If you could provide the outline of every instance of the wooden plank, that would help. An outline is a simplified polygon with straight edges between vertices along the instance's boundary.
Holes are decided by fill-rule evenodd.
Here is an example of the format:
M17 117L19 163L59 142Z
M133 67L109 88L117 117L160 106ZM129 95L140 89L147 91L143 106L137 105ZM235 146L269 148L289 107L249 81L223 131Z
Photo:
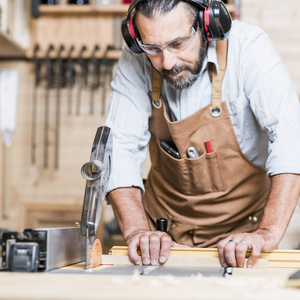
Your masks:
M194 266L217 267L221 267L220 263L218 258L214 257L186 257L174 256L170 256L164 265L165 266ZM102 255L102 265L130 265L132 264L127 255ZM269 264L267 259L260 259L254 267L257 268L267 268Z
M123 4L119 4L121 5L105 5L101 6L91 5L84 5L80 6L72 5L55 5L51 6L47 5L40 5L39 8L42 17L46 15L53 14L124 14L124 16L127 12L129 5Z
M261 253L260 259L267 259L269 262L269 267L277 268L281 268L285 267L290 268L300 268L300 250L275 250L267 253ZM197 257L214 258L218 258L218 252L216 248L171 248L170 256L189 257ZM128 255L128 248L125 246L115 246L109 251L113 255ZM248 258L252 252L247 250L246 257Z
M116 5L102 5L104 6L98 5L100 6L94 5L85 5L81 6L71 5L55 5L51 6L47 5L40 5L39 11L40 9L41 16L44 16L50 14L126 14L128 10L129 5L125 4L118 4ZM235 8L234 4L226 4L227 9L231 13L233 13Z

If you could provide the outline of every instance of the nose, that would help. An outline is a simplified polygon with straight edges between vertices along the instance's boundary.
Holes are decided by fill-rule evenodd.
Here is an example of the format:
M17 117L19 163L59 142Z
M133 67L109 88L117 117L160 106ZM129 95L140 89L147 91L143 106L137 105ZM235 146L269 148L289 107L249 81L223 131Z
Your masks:
M167 50L169 49L165 49L162 54L162 60L163 68L166 70L170 70L176 65L177 59L176 53L174 53Z

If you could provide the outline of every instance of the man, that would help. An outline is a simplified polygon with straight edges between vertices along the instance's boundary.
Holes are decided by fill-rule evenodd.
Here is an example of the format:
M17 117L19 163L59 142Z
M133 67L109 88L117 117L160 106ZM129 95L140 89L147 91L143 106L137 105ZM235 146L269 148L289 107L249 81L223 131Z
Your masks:
M266 34L258 28L234 20L228 39L228 47L225 41L212 42L212 30L201 21L211 6L223 4L217 0L207 1L151 0L136 0L131 6L123 31L127 26L132 38L123 49L114 81L106 123L112 130L114 139L113 168L110 180L108 197L128 247L130 259L135 265L141 262L136 250L141 249L141 260L144 265L164 263L169 255L170 247L183 245L190 247L218 247L220 261L223 266L244 267L247 248L253 250L246 267L253 267L261 252L276 250L285 232L300 195L300 122L300 107L293 85L281 60ZM146 156L148 144L152 164L144 191L140 167ZM161 217L168 219L168 233L155 231L155 220ZM220 30L220 40L227 36L226 28Z

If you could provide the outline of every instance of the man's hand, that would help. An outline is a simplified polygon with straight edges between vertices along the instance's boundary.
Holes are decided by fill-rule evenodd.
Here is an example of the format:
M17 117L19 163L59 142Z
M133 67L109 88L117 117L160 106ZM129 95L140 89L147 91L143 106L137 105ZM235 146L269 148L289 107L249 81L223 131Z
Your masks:
M271 189L267 203L264 209L264 214L260 224L259 229L252 233L238 233L230 235L218 243L217 247L221 264L225 267L229 266L236 267L244 267L245 263L245 256L247 249L251 249L252 251L247 263L247 267L251 267L256 263L261 252L267 252L275 250L280 242L285 232L300 196L300 175L292 174L280 174L272 177L271 180Z
M173 242L171 238L167 233L159 231L151 231L148 222L142 202L141 192L139 188L130 187L132 188L122 188L111 191L108 196L124 238L128 247L129 259L135 264L140 264L141 258L143 265L157 265L158 263L164 263L168 258L171 246L181 246ZM139 248L141 252L141 257L136 253Z
M171 237L167 233L159 231L147 231L145 230L132 233L131 235L126 238L126 242L128 246L129 257L133 264L140 264L140 260L142 259L142 265L156 265L159 263L163 264L167 259L169 255L171 246L174 246ZM137 249L140 249L141 253L141 258L137 253Z
M245 259L247 250L252 250L246 265L250 269L257 261L262 251L263 252L267 252L275 250L278 246L278 242L269 231L260 229L252 233L239 233L230 235L226 238L220 241L217 246L221 265L225 267L241 267L241 268L245 266Z
M126 242L128 246L128 251L130 260L135 264L140 264L141 259L143 265L157 265L158 263L162 264L166 262L169 256L171 246L172 247L183 247L190 248L189 246L178 244L172 240L170 236L167 233L159 231L149 231L144 230L135 232L126 239ZM138 255L137 250L140 249L141 253L141 257Z

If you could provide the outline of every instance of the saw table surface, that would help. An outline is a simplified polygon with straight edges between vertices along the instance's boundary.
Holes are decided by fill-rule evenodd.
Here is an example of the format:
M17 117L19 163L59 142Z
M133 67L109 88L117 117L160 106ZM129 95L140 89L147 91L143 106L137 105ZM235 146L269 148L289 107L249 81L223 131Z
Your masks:
M300 289L294 288L290 288L286 286L289 276L299 270L294 268L260 268L244 269L234 268L232 275L225 277L206 277L201 275L185 276L174 276L170 275L158 276L142 276L136 273L129 275L99 275L99 270L104 269L105 265L93 269L83 271L84 263L63 268L69 272L21 273L6 272L4 271L0 272L0 299L116 299L120 300L124 299L128 299L132 300L137 299L173 299L205 299L214 300L227 299L234 300L251 299L255 300L262 299L300 299ZM76 270L80 271L71 273Z

